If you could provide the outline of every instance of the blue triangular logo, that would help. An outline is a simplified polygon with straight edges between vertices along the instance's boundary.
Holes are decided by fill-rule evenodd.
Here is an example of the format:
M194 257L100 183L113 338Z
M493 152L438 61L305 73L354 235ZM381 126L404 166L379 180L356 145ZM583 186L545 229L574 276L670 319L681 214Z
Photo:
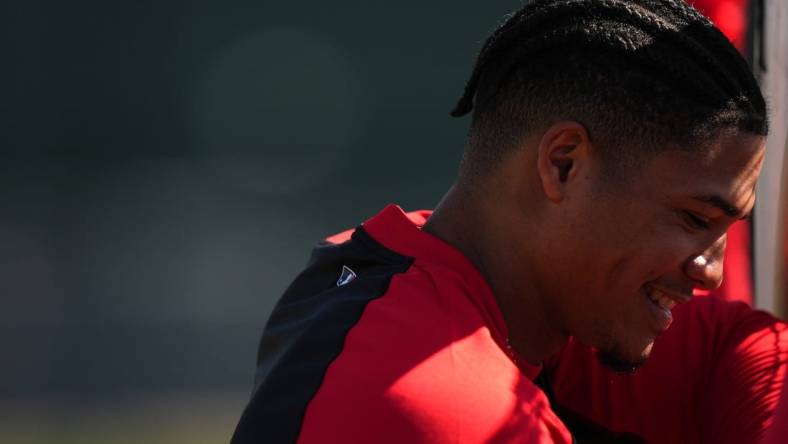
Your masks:
M348 267L343 265L342 271L337 281L336 286L343 286L353 281L357 276L355 272Z

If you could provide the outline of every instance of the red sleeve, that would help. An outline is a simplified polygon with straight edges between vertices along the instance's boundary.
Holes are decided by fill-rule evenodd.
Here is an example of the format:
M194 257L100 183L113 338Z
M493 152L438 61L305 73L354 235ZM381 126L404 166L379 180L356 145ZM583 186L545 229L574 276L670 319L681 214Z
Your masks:
M788 331L785 324L762 312L747 310L738 320L725 342L723 351L715 362L719 363L712 370L708 389L702 398L700 423L707 442L732 443L755 442L760 440L773 414L785 380L786 364L788 360Z
M783 395L782 393L772 424L766 434L766 437L762 444L782 444L788 436L788 385L783 385Z
M693 442L712 443L740 443L757 442L763 434L775 409L785 376L788 359L788 329L785 323L764 312L754 310L741 303L728 302L713 298L697 298L674 310L675 320L670 329L657 340L651 358L635 375L617 375L599 364L592 350L574 341L548 363L557 400L563 407L615 432L636 434L653 443Z
M427 270L418 260L408 272L394 277L387 292L366 306L361 318L348 332L341 352L327 368L319 389L308 404L298 439L299 444L333 443L430 444L471 443L518 444L569 444L572 437L550 408L548 398L514 364L493 340L475 306L452 291L430 293L425 289L455 284L440 276L443 270Z

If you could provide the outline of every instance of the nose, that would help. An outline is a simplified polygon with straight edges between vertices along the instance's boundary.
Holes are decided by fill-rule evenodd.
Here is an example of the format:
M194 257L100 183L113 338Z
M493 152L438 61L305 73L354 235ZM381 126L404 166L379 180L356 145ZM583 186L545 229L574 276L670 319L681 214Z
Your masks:
M684 264L684 273L688 277L698 286L706 290L713 290L717 288L721 285L723 277L723 266L726 243L726 236L724 235L702 253L691 255Z

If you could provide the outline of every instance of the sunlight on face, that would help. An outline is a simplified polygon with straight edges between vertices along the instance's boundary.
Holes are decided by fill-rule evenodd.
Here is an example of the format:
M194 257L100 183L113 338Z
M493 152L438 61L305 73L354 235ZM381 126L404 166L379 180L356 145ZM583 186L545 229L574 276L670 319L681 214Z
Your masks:
M567 253L572 279L557 283L569 309L570 331L583 342L599 349L601 360L617 371L630 371L642 364L649 355L655 339L671 325L673 307L690 299L694 288L715 289L721 282L727 228L751 211L755 198L755 186L763 160L764 138L740 133L724 133L699 154L676 151L666 151L657 155L622 187L612 189L601 196L597 193L576 204L571 250ZM588 186L604 178L590 177Z

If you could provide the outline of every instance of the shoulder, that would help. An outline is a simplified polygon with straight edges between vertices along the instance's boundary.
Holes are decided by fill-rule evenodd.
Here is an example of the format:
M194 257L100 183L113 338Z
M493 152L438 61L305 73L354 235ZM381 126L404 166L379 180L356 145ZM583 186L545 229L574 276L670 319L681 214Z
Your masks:
M337 375L328 373L326 382L308 407L299 438L300 443L346 442L409 443L568 443L572 441L569 433L552 411L544 394L526 378L512 380L506 372L495 375L483 375L489 379L500 378L510 384L489 384L480 378L470 379L461 370L444 367L445 374L433 374L422 367L434 365L428 360L402 373L394 380L374 376L352 384L338 384L333 379Z

